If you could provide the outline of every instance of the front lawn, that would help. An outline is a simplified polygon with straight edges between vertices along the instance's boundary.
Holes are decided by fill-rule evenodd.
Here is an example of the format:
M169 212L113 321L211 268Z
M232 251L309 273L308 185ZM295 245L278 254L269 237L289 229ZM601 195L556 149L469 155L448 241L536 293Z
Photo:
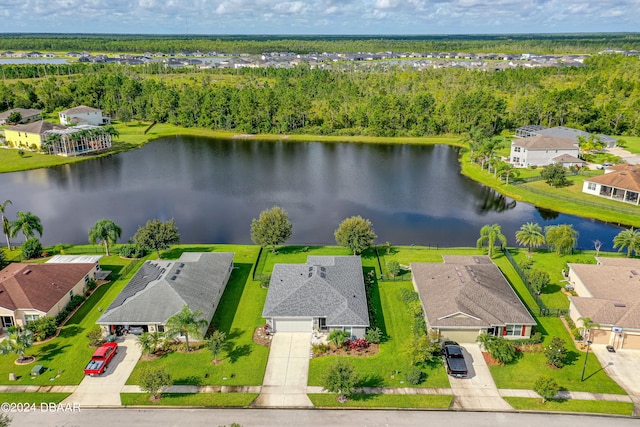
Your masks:
M172 352L150 361L140 361L126 384L137 384L141 369L145 366L164 367L170 373L175 384L202 385L258 385L262 384L268 356L268 348L253 343L253 333L256 327L263 325L262 311L267 291L251 280L251 272L257 257L259 248L255 246L229 245L182 245L162 254L167 258L178 258L183 251L200 251L212 249L216 251L235 252L234 262L235 268L228 283L212 322L213 327L226 333L229 348L219 356L223 361L216 365L211 364L212 356L209 350L203 349L189 353L179 352Z
M585 382L581 381L581 376L586 354L576 348L572 339L559 318L543 317L538 319L538 329L542 332L544 337L543 346L547 346L555 335L565 340L568 351L568 362L563 368L559 369L549 367L544 353L521 353L521 357L516 362L503 366L489 366L491 373L498 388L527 389L533 390L536 379L543 374L554 378L562 389L572 391L581 391L598 393L627 394L624 390L608 376L593 353L589 353L585 376Z
M407 347L411 341L413 319L406 307L402 304L400 289L404 288L413 290L412 282L374 282L372 296L376 310L376 324L380 326L387 338L381 343L379 353L373 356L360 358L356 357L346 357L351 363L361 379L360 386L385 387L413 387L406 382L405 375L411 365ZM426 375L426 380L418 386L425 387L447 388L451 386L439 357L434 360L433 364L423 369ZM314 358L310 361L309 374L309 385L322 385L324 373L337 357L332 355L323 357Z
M0 402L30 404L35 404L38 412L41 404L59 403L72 394L70 393L65 393L49 392L45 393L39 392L26 392L22 393L16 392L2 392L0 395Z
M82 306L67 322L60 332L59 336L47 342L35 345L28 350L26 354L35 356L36 360L34 364L20 366L13 364L17 357L14 353L0 356L0 384L13 385L78 385L84 377L83 369L93 353L95 349L90 347L86 333L95 326L95 322L127 283L134 271L129 271L126 277L119 278L120 271L131 262L113 255L101 258L100 262L102 270L112 270L112 278L118 278L99 287ZM35 364L42 364L48 371L36 377L31 377L30 372ZM9 373L16 373L18 381L9 381Z
M610 414L631 416L633 411L633 403L604 401L589 400L559 399L555 399L547 400L543 405L540 398L504 397L503 399L512 406L515 410L554 411L587 413Z
M148 393L120 393L122 406L186 406L209 407L248 407L254 401L258 394L254 393L195 393L191 394L179 393L165 393L158 402L152 403L149 399L151 395Z
M443 395L405 395L383 394L353 394L346 403L340 403L336 400L337 394L307 394L315 407L374 407L397 408L449 408L452 402L453 396Z

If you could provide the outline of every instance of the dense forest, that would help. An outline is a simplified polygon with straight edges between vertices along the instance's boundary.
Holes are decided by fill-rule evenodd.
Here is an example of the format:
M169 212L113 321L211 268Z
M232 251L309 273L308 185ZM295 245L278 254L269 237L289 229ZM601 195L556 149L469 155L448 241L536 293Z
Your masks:
M376 52L389 50L399 52L452 52L535 53L594 53L609 48L628 50L640 50L640 33L518 34L479 35L367 36L275 36L171 35L70 34L9 34L0 35L0 50L80 51L105 52L152 52L207 51L250 53L257 54L266 51L289 51L298 53L319 52Z
M396 68L335 71L313 69L303 66L292 69L252 69L174 70L158 64L143 66L89 65L85 68L59 70L55 65L45 74L40 65L12 65L11 71L24 69L24 74L38 74L38 78L9 80L0 83L0 111L15 107L38 108L51 112L82 104L101 108L106 114L123 121L144 120L253 133L361 134L381 136L459 134L477 129L489 136L527 124L550 126L562 125L613 135L640 135L640 58L620 55L596 55L588 60L585 67L514 69L497 72L470 71L456 68L420 70Z

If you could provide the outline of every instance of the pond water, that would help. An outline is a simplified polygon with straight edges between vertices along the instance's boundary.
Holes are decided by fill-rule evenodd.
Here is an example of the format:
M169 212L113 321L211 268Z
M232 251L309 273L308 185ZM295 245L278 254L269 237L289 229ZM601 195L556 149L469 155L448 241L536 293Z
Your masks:
M580 233L579 247L593 248L592 240L600 239L608 249L620 228L600 222L539 209L529 204L515 202L460 174L456 148L442 145L426 146L268 142L245 140L220 140L197 137L172 137L158 140L136 150L65 166L0 175L0 198L14 201L7 208L8 218L13 219L17 210L30 211L41 218L44 227L43 244L86 243L88 230L100 218L111 218L124 229L121 241L125 242L150 218L175 219L184 243L250 243L250 222L263 210L278 204L287 210L293 225L292 244L335 244L333 232L345 217L359 215L371 220L380 243L444 246L474 246L482 225L499 223L510 245L515 245L514 233L524 222L536 222L543 226L570 222Z

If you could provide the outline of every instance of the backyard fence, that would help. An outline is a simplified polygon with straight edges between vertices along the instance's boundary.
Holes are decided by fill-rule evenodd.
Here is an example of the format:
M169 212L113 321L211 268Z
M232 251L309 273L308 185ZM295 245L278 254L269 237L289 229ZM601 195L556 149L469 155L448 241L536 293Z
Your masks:
M546 317L559 317L564 316L568 314L568 310L564 309L548 307L537 294L531 285L526 275L519 266L515 260L509 252L505 247L502 251L520 277L531 295L535 300L538 306L539 310L539 316Z
M252 281L261 281L266 278L271 276L263 273L267 257L264 253L264 249L265 248L261 247L258 254L257 261L254 266L252 273Z

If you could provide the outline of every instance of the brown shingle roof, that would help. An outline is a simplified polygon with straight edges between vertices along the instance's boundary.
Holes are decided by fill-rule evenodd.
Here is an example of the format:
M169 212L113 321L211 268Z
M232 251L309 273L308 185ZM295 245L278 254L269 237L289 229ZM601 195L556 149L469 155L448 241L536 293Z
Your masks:
M23 309L34 309L44 312L51 310L60 300L64 296L94 268L97 264L35 264L13 263L0 272L0 307L6 308L10 310Z
M585 264L569 264L570 268L579 278L592 296L569 297L583 317L589 317L594 321L606 325L613 325L628 328L640 328L640 259L620 258L599 258L601 265Z
M41 110L33 109L14 108L1 113L0 114L0 119L8 119L9 115L14 112L17 112L21 114L22 118L40 115L42 111Z
M46 131L56 129L66 129L66 127L48 122L44 121L38 121L33 123L25 124L20 124L13 126L7 128L7 130L12 130L21 132L38 134L42 135Z
M486 256L470 257L446 256L444 264L434 263L410 263L413 275L424 309L430 327L444 327L457 326L478 327L503 326L507 324L518 324L535 325L535 321L497 267Z
M519 146L531 151L537 150L558 149L577 149L577 143L570 139L553 137L551 136L535 136L512 141L514 146Z
M640 166L634 165L618 165L610 169L616 168L612 172L586 179L587 182L592 182L617 188L640 192Z

